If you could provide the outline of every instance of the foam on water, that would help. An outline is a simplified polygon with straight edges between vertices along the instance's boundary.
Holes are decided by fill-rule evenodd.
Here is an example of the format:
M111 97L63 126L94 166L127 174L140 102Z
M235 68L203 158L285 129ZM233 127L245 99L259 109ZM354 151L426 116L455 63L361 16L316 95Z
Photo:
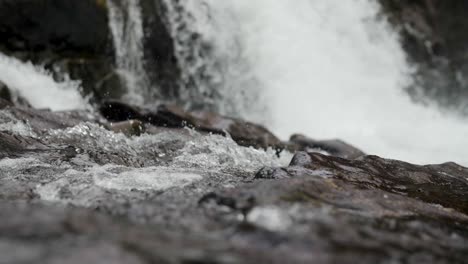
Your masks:
M365 0L299 0L292 3L288 1L259 0L255 1L243 0L206 0L206 5L197 5L197 0L191 0L185 5L196 18L198 32L218 46L229 48L228 43L236 43L241 49L242 57L249 58L248 62L267 103L273 122L265 124L285 139L292 133L301 132L316 138L341 138L361 148L368 153L420 163L429 163L453 161L468 165L468 149L459 146L468 144L468 121L444 115L434 108L428 108L412 103L402 89L411 83L410 75L412 70L407 64L396 33L391 31L386 22L376 20L379 7L376 2ZM253 117L252 113L246 112L242 116ZM218 21L229 21L222 25ZM235 71L235 66L227 70ZM236 87L241 91L246 87ZM232 59L231 64L239 63ZM241 63L240 68L246 67Z
M82 109L86 107L87 103L79 93L79 83L75 81L55 82L53 78L44 70L39 67L35 66L31 62L24 63L14 58L12 58L0 53L0 80L10 88L18 92L33 106L37 108L49 108L53 110L61 110Z
M202 176L193 172L160 167L149 167L138 169L132 169L116 166L104 166L98 168L92 172L95 184L104 188L122 190L164 190L173 187L182 187L195 181L201 180ZM124 169L120 172L113 172L112 169Z
M286 151L283 152L280 157L276 157L276 151L272 149L264 150L255 149L252 147L247 148L239 146L234 140L218 135L199 136L200 135L187 142L184 148L180 151L180 155L174 159L174 165L179 166L187 166L206 169L216 170L234 168L238 168L254 172L262 167L267 166L273 167L278 166L286 166L292 158L292 154Z
M207 170L219 170L231 168L238 168L255 171L264 166L286 166L292 158L292 154L286 151L279 157L276 156L276 152L272 149L265 151L252 148L241 147L231 139L218 135L203 135L195 131L187 129L189 133L182 133L164 132L156 135L144 134L139 137L126 137L125 135L111 132L97 125L89 123L84 123L71 128L49 131L46 140L53 142L60 142L64 144L73 145L85 149L101 149L109 153L117 152L126 154L129 159L133 157L137 158L147 154L159 155L157 154L171 155L169 150L160 150L159 147L168 144L178 144L174 142L180 142L183 144L180 149L173 151L175 156L171 163L174 168L199 168Z
M278 158L274 150L266 151L242 147L236 144L232 139L216 135L206 135L187 129L187 133L167 131L154 135L144 134L139 137L128 137L122 134L109 131L98 125L89 123L84 123L67 129L50 130L40 139L60 145L74 146L79 154L70 161L62 162L51 166L34 159L34 161L23 159L11 160L7 159L0 161L0 172L5 171L12 175L20 175L21 171L33 166L46 166L51 172L47 172L45 183L37 186L36 191L42 199L53 201L73 202L75 204L86 205L99 198L102 193L102 189L110 189L122 191L138 190L143 191L159 191L171 188L179 188L215 174L222 175L227 171L241 173L253 173L265 166L279 167L287 165L291 159L292 153L285 152ZM69 201L61 195L65 189L73 194L73 201ZM99 165L94 156L103 156L104 165ZM120 158L111 158L114 154Z

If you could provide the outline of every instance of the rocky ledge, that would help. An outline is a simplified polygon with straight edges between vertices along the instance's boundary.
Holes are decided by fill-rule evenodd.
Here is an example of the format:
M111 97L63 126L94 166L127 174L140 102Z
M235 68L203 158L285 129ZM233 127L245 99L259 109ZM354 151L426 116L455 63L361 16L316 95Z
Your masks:
M288 142L282 142L262 126L210 113L186 112L174 106L161 106L154 109L144 109L117 102L107 102L101 106L101 114L86 112L54 112L19 106L2 100L0 114L0 243L1 263L303 263L449 263L464 263L468 257L468 169L453 163L423 166L367 155L342 141L319 141L296 135Z

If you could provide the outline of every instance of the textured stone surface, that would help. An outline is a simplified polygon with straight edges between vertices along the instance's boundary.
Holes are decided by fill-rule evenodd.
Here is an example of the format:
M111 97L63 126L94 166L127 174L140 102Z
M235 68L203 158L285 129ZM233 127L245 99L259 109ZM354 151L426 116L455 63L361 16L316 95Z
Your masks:
M4 263L38 262L43 263L80 263L84 261L106 263L354 263L358 258L360 263L464 263L468 256L468 169L453 163L421 166L374 156L362 156L356 159L347 159L310 152L297 152L292 158L285 151L279 159L276 153L239 146L233 141L219 135L202 134L183 128L169 128L147 125L153 134L143 134L138 137L114 133L97 124L92 118L80 118L72 113L49 113L45 121L38 116L28 117L32 124L26 132L22 126L5 126L20 121L10 114L20 110L13 107L0 111L6 131L0 133L0 251ZM73 115L79 124L73 124Z

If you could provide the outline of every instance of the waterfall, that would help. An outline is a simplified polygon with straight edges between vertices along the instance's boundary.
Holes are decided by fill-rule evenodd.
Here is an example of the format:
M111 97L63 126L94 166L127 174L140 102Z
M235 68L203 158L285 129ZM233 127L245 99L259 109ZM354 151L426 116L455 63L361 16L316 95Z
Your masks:
M231 116L266 122L270 120L262 94L262 90L257 77L253 74L251 61L256 59L247 53L241 41L242 36L241 27L238 20L230 10L211 9L216 6L202 1L181 1L163 0L167 9L169 24L175 44L175 51L182 73L182 82L184 86L180 95L179 101L184 102L186 108L210 110Z
M207 72L218 81L222 106L231 100L239 107L230 110L243 117L264 123L275 132L285 139L294 132L302 132L314 138L341 138L362 148L368 153L420 163L442 162L451 160L467 164L468 150L459 146L468 144L468 122L441 113L437 109L414 104L403 89L412 83L411 75L414 70L408 65L397 35L383 19L377 19L380 6L375 1L361 0L298 0L293 2L281 0L204 0L188 0L180 4L167 0L168 5L182 5L185 14L181 15L181 8L172 8L172 24L179 23L174 35L178 40L178 50L183 70L191 76ZM212 89L203 78L197 78L199 89ZM266 108L271 118L271 122L265 122L265 112L251 113ZM190 47L194 42L198 47Z
M40 108L49 108L56 111L63 110L82 109L87 107L87 102L82 97L79 92L80 84L76 81L72 81L56 82L49 73L39 66L34 66L31 62L25 63L18 60L19 59L12 58L0 53L0 81L4 83L11 89L17 92L21 96L25 98L33 107Z
M145 103L145 95L149 94L150 84L144 66L144 49L143 45L144 35L142 13L139 0L107 0L109 15L109 26L111 30L113 38L117 68L119 74L124 81L127 89L127 93L124 99L130 103L139 104Z

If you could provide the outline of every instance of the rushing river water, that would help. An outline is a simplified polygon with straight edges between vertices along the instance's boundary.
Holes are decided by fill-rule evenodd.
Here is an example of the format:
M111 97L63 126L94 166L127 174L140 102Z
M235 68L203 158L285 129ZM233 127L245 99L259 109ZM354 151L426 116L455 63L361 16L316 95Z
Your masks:
M412 84L412 69L407 63L397 35L383 19L377 19L380 6L373 1L361 0L348 1L334 0L299 0L292 3L285 1L259 0L254 2L246 0L205 1L206 5L199 5L198 1L192 0L183 5L195 18L191 30L200 33L216 52L212 60L221 60L226 67L221 70L212 67L213 74L219 74L224 84L224 94L239 107L234 110L240 115L263 123L284 139L293 133L300 132L316 138L341 138L364 149L368 153L420 163L443 162L449 160L467 164L468 151L460 146L467 145L468 121L440 113L435 107L426 107L413 103L404 91L405 86ZM239 72L244 79L249 77L249 82L239 82ZM252 97L256 103L251 105ZM262 108L256 104L264 104Z
M292 133L299 132L318 139L341 138L371 154L419 163L431 163L451 161L467 164L468 150L460 147L467 143L468 122L441 113L434 107L425 107L412 102L403 89L411 83L411 68L407 63L397 35L384 20L377 20L379 6L372 1L360 0L349 1L333 0L299 0L292 4L286 1L260 0L254 2L245 0L207 0L201 4L195 0L188 0L184 2L167 1L169 23L174 38L179 39L176 54L186 78L195 79L196 87L187 87L180 96L190 105L190 100L213 105L223 113L242 117L265 125L285 140ZM109 22L115 45L117 64L129 88L127 101L141 103L149 87L158 87L149 83L143 68L144 53L141 42L144 35L138 1L123 5L114 0L109 2ZM57 83L45 72L38 67L0 55L0 80L18 91L36 107L57 110L84 108L88 104L79 95L77 82ZM187 60L187 54L200 54L208 45L210 52L193 60ZM211 78L199 78L195 76L202 68ZM200 37L198 42L187 41L194 32ZM202 97L210 90L213 97ZM177 27L183 22L189 27Z

